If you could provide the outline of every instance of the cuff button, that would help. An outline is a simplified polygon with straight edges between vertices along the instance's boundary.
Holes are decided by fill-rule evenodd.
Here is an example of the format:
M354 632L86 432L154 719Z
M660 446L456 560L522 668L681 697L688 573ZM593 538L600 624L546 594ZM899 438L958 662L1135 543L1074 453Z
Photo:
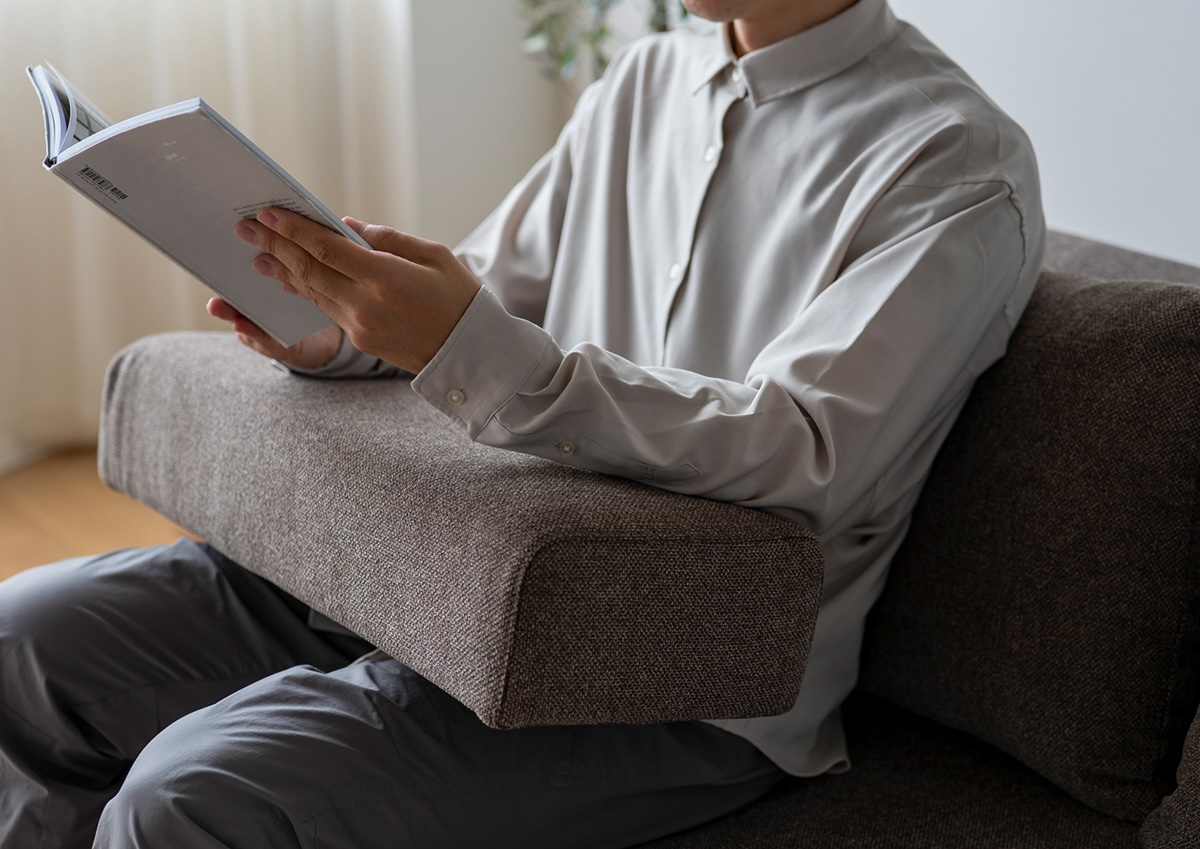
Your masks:
M575 454L577 449L576 445L570 441L563 441L557 444L556 448L560 456L569 457Z
M446 399L452 406L461 406L466 400L466 393L460 389L452 389L446 393Z

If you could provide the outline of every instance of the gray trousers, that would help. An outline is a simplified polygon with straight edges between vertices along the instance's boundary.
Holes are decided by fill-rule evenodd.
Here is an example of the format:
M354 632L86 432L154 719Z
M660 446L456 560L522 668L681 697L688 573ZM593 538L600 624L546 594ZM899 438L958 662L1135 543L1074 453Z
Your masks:
M314 631L306 625L307 607L208 548L184 539L171 546L66 561L24 572L0 585L0 849L163 848L294 847L365 849L372 847L627 847L722 816L761 796L784 775L748 742L704 723L559 727L496 731L410 669L391 659L357 660L371 648L361 640Z

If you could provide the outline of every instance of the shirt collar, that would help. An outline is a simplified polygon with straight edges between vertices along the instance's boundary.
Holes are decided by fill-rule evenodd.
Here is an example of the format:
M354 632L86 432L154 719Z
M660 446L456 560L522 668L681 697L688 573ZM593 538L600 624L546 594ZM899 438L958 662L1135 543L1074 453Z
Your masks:
M695 92L699 92L731 64L739 70L751 101L755 106L817 84L842 72L860 61L895 35L898 24L886 0L859 0L853 6L822 24L738 58L733 51L729 24L724 25L710 42L713 48L698 77Z

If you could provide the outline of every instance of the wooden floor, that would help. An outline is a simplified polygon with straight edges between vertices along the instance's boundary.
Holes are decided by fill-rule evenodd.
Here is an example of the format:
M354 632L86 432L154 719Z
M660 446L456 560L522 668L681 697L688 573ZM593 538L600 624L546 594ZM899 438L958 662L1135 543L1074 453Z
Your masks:
M182 531L162 517L125 496L107 489L97 477L95 451L82 450L57 454L0 478L0 581L28 567L69 557L96 553L118 548L166 543L178 538Z

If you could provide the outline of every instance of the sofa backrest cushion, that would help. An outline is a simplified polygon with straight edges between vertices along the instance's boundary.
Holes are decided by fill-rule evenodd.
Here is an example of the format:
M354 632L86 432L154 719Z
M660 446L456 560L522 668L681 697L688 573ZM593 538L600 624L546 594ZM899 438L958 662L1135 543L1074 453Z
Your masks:
M1200 286L1151 282L1109 282L1045 271L1005 358L981 378L935 464L887 587L871 619L861 674L865 690L997 745L1097 810L1138 822L1171 790L1185 735L1200 699L1200 514L1196 498L1200 470Z
M1132 280L1144 280L1196 283L1200 285L1200 267L1195 266L1052 230L1047 232L1047 240L1043 266L1047 269L1113 281Z

